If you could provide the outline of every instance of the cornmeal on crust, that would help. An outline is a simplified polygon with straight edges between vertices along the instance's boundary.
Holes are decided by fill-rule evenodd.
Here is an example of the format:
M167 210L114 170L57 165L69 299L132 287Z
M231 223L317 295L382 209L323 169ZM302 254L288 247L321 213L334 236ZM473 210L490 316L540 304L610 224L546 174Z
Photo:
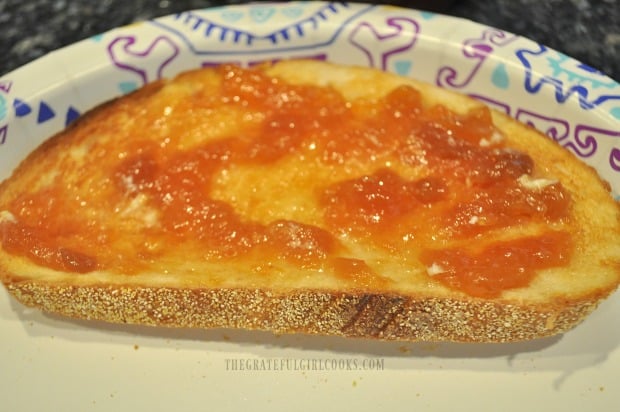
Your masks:
M34 151L0 187L0 278L14 298L26 305L77 318L174 327L224 327L397 340L500 342L528 340L561 333L576 326L616 289L620 281L620 208L597 173L556 143L533 130L466 97L419 82L370 69L302 60L245 69L230 65L186 72L171 80L163 80L94 109Z

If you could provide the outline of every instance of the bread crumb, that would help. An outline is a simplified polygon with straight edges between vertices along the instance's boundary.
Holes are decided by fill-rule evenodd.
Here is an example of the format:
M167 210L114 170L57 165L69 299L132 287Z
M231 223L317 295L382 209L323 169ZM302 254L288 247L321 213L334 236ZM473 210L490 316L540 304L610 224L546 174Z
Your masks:
M135 344L134 345L134 350L138 350L139 349L139 345Z

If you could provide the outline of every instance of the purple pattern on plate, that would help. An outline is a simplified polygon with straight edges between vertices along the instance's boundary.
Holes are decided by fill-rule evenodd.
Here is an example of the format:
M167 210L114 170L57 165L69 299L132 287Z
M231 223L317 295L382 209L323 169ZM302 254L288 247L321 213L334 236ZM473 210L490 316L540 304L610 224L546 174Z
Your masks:
M525 124L533 127L557 141L561 143L569 136L570 126L566 120L551 117L536 113L523 109L518 109L514 117L519 121Z
M12 81L1 81L0 84L0 91L1 91L8 94L9 93L12 86Z
M581 124L576 126L574 133L575 142L580 145L591 144L597 145L597 139L602 138L620 138L620 130L608 130ZM620 172L620 149L616 147L612 147L609 154L608 160L611 167L614 171Z
M517 120L534 127L549 136L580 157L585 159L591 157L596 154L599 147L598 139L620 137L620 131L599 128L588 125L578 124L572 131L569 122L563 119L553 118L536 113L531 112L523 109L519 109L516 114ZM612 147L609 153L608 160L609 164L614 171L620 172L620 148Z
M349 36L350 43L362 50L367 57L370 67L375 67L384 70L388 70L388 60L391 55L404 52L412 48L417 40L420 28L418 23L412 19L401 17L386 18L385 24L378 27L368 22L364 22L360 23L354 28Z
M613 132L608 130L602 129L587 125L577 125L574 130L573 137L573 141L569 142L565 145L577 153L582 157L588 157L592 155L596 152L598 145L597 139L603 136L620 136L620 132Z
M601 129L594 129L587 126L578 126L571 135L571 130L569 122L563 119L553 118L536 113L531 112L523 109L519 109L515 117L520 121L534 127L552 138L565 147L572 151L580 157L585 158L592 156L596 151L598 147L598 141L591 135L582 136L582 131L586 128L598 133L604 133L605 131Z
M618 148L612 148L609 158L609 162L613 170L617 172L620 172L620 149Z
M171 39L166 36L159 36L152 40L145 46L136 44L139 40L133 36L120 36L111 41L108 47L108 52L110 57L116 66L121 69L133 72L139 75L144 84L162 78L165 66L173 60L179 53L179 48ZM156 65L152 66L154 60Z
M616 130L608 130L587 125L576 125L574 129L571 128L571 124L566 119L550 117L521 108L515 108L514 117L519 121L540 131L556 141L573 152L581 158L589 158L596 154L599 147L598 139L605 138L620 137L620 131ZM508 115L511 115L511 107L506 103L486 96L474 94L470 94L470 96ZM608 160L612 169L617 172L620 172L620 148L614 147L610 151Z
M449 66L443 66L438 70L436 78L436 84L441 87L462 88L468 85L475 76L489 55L493 53L495 47L503 47L519 37L497 29L489 28L484 30L481 36L476 38L466 39L462 44L462 54L469 61L460 61L459 69ZM463 70L466 74L460 75L459 70L469 64L469 68Z

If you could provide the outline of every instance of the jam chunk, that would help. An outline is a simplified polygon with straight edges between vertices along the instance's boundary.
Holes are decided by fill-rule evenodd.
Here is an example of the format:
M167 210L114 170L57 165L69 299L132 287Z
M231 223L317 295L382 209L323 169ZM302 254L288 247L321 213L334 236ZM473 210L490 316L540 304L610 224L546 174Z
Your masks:
M569 234L562 232L551 232L540 235L502 241L479 247L473 246L423 251L420 257L421 261L427 268L432 278L450 287L476 297L490 298L497 297L502 291L527 286L539 270L562 266L567 263L572 251L572 244Z
M440 179L432 178L423 178L416 180L408 180L388 169L382 169L372 174L334 184L326 189L322 195L321 201L325 212L325 218L331 227L351 230L366 229L372 232L386 229L403 217L410 214L419 207L439 201L446 196L446 186Z
M0 239L5 250L10 253L20 254L27 257L38 264L49 268L61 271L77 273L87 273L97 269L98 266L96 258L88 255L77 250L58 244L58 241L40 230L15 222L4 222L0 224Z

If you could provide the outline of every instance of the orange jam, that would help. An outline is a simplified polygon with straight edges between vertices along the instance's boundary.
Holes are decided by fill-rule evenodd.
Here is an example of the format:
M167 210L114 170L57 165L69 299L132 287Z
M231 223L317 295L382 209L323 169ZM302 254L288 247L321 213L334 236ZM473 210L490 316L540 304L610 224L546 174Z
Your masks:
M504 146L502 137L493 125L490 112L485 106L460 115L440 105L428 107L417 90L410 86L400 86L381 98L347 99L334 88L308 85L291 85L257 70L225 65L216 69L220 79L215 87L198 87L192 80L201 78L199 70L179 77L191 81L184 87L172 82L180 96L156 99L167 87L157 85L139 105L120 104L121 114L110 116L96 126L96 133L113 135L115 140L96 144L88 163L69 173L110 170L89 186L85 180L67 186L61 176L40 190L24 193L7 207L14 218L0 221L0 238L4 249L51 268L78 273L107 269L136 272L170 252L166 245L178 245L193 258L217 261L260 257L266 261L282 261L321 276L324 269L363 288L389 283L389 278L361 259L347 257L347 242L371 244L398 259L405 255L432 269L428 279L475 296L493 297L508 289L526 286L540 269L565 265L570 257L571 239L557 228L570 214L570 198L560 183L550 180L540 187L529 187L523 179L534 180L536 165L527 154ZM303 190L313 196L308 220L275 215L268 222L249 217L230 202L213 194L219 178L246 167L261 177L292 159L303 167L326 171L321 178L311 176L299 184L292 175L286 190ZM490 241L501 229L533 223L557 227L517 240ZM141 210L140 217L130 214L133 209Z
M450 249L424 250L421 256L421 261L429 267L433 277L442 282L454 288L473 296L486 297L495 297L504 290L527 286L535 275L537 270L561 266L567 263L572 247L569 235L564 232L550 232L540 236L528 237L485 245L481 248L473 246Z

